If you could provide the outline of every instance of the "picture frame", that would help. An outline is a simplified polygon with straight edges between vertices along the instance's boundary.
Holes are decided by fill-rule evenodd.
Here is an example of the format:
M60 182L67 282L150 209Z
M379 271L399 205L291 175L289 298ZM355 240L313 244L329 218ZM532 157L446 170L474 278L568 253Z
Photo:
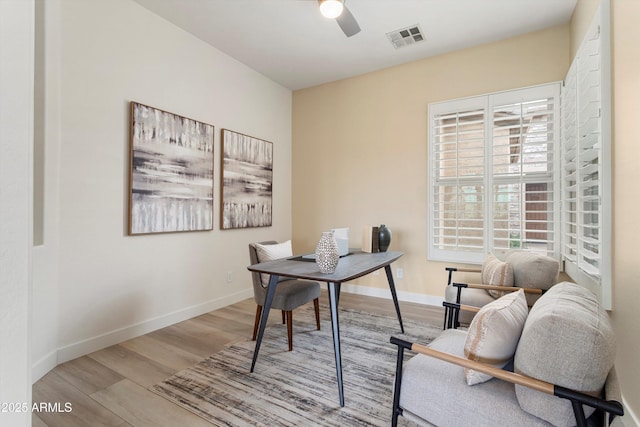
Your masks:
M222 184L220 226L222 230L261 227L267 227L272 225L273 156L273 144L268 141L246 135L227 129L221 129L221 180Z
M128 235L213 230L213 218L214 126L136 102L130 101L130 164L129 187L129 216Z

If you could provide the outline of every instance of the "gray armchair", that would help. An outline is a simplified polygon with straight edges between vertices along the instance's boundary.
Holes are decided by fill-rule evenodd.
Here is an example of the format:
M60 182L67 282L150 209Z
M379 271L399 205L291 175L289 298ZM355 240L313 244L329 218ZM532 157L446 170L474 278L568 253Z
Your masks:
M506 293L522 289L526 294L528 305L532 306L539 297L559 281L560 264L556 259L528 251L518 250L509 250L502 261L494 257L493 266L500 263L500 274L490 274L491 264L485 260L481 269L471 269L447 267L448 281L445 292L445 327L457 327L460 323L469 324L475 314L480 308ZM457 273L478 273L478 280L474 283L458 283L453 276ZM466 311L461 311L451 307L456 304L466 306Z
M313 301L317 328L320 331L319 303L320 289L320 285L316 282L293 279L282 277L278 283L271 308L282 310L282 322L287 325L288 347L289 351L292 351L293 347L292 313L294 309L307 303ZM267 288L259 273L251 272L254 292L254 299L257 305L253 335L252 339L256 340L257 333L261 316ZM259 258L257 247L255 243L250 243L249 247L250 261L252 265L267 260ZM258 243L261 245L277 245L276 241L267 241Z
M573 283L563 282L554 286L537 301L523 321L522 328L506 339L517 342L512 360L498 369L491 358L477 357L479 349L493 351L488 342L478 343L478 334L470 335L474 329L473 323L468 330L448 329L427 346L392 337L390 342L398 346L397 363L393 405L392 426L396 425L398 416L402 416L420 425L437 426L524 426L557 427L609 425L613 417L624 414L618 383L613 364L615 357L615 337L607 314L599 305L595 295ZM501 318L496 318L494 323L487 322L479 328L483 333L482 340L506 337L499 332L510 313ZM466 369L488 375L488 380L470 386ZM478 324L494 315L487 306L473 322ZM404 350L417 354L405 362Z

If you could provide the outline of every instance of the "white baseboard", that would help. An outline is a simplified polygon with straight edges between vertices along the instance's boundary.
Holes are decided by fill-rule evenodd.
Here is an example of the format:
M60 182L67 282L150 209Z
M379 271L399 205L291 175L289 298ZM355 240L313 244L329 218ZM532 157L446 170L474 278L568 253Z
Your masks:
M49 353L33 364L32 369L32 383L36 382L49 372L51 370L57 366L58 362L57 349Z
M624 426L625 427L640 427L640 422L638 417L630 408L623 395L622 401L625 411L625 413L621 420Z
M49 353L32 365L32 382L36 382L59 364L125 341L154 331L252 297L253 293L251 288L237 293L183 309L136 324L113 331L60 348ZM342 284L340 291L350 293L388 299L392 299L390 291L384 288L376 288L352 284ZM397 291L399 301L442 307L443 297L414 293L403 291ZM625 414L621 419L625 427L640 427L640 422L637 416L630 409L623 396L623 404L625 408Z
M369 296L388 299L392 299L391 293L388 288L376 288L350 284L341 284L341 292L344 292ZM442 307L443 297L421 294L414 293L403 291L397 291L397 296L399 301L409 302L427 305Z
M34 383L40 379L59 364L148 333L235 303L254 296L251 288L234 294L196 305L119 329L65 346L51 352L33 364L32 369L32 379ZM382 298L391 299L391 295L389 289L368 287L351 284L343 284L341 290L345 292ZM399 291L398 296L399 301L411 302L429 305L441 306L443 298L428 295Z
M216 299L179 310L151 319L68 345L50 353L32 366L33 383L38 380L57 365L82 356L145 334L206 313L238 302L253 296L253 290L250 288L225 297Z

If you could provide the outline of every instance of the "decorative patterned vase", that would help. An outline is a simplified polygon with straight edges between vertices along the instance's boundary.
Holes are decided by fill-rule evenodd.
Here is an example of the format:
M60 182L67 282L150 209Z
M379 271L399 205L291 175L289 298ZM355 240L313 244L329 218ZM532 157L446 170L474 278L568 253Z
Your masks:
M379 241L379 251L382 252L386 252L389 246L391 241L392 233L390 229L388 228L383 224L379 226L379 233L378 237Z
M315 253L316 257L316 262L321 272L326 274L333 273L337 267L339 259L339 253L337 243L332 232L323 232L320 239L317 244Z

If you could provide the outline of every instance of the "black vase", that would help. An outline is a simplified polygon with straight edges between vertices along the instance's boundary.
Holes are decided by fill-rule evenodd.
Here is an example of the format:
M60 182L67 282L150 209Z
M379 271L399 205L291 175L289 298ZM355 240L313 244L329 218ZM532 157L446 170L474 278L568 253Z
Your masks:
M379 252L386 252L390 244L392 235L392 231L383 224L379 228L378 236Z

